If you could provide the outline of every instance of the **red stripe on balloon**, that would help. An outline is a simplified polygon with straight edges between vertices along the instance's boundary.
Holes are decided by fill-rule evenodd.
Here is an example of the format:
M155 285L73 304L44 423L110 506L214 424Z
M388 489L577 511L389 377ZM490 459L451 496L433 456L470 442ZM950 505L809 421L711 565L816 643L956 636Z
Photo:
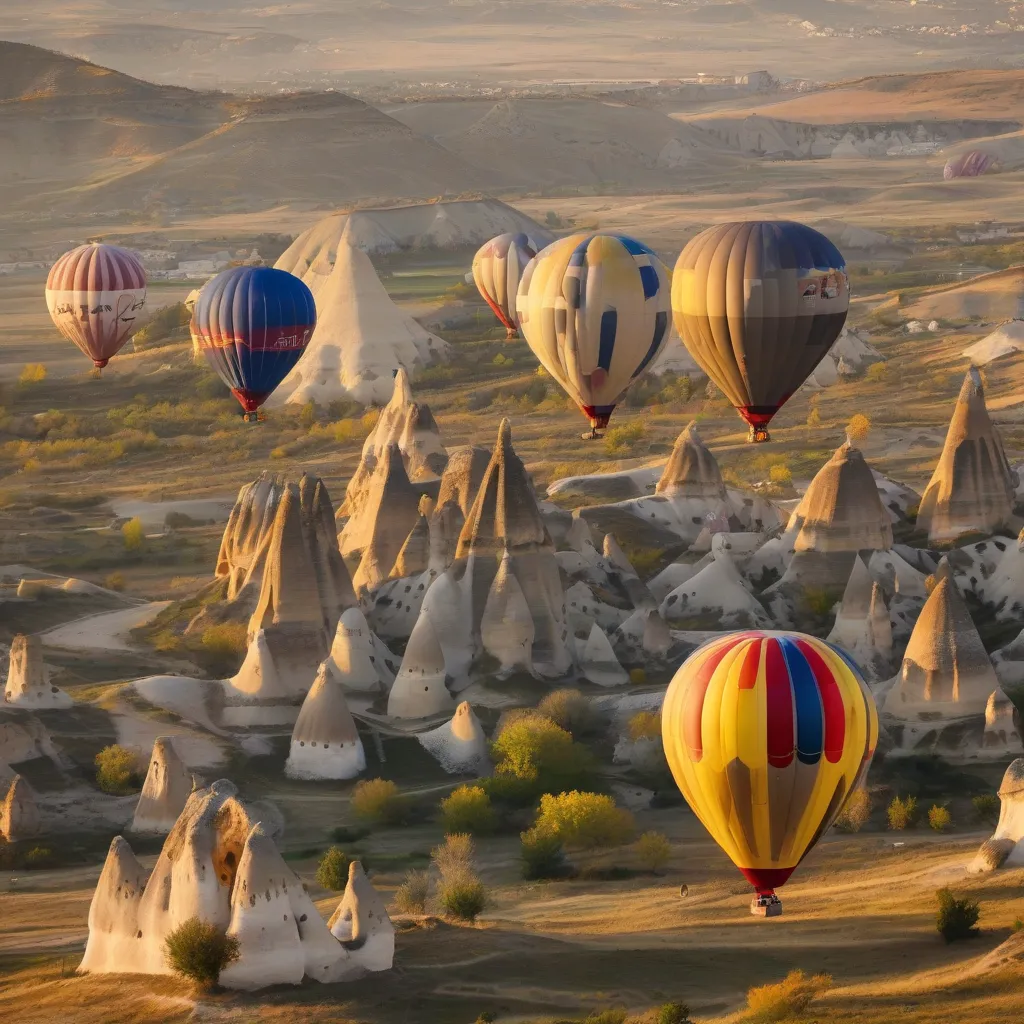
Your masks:
M824 723L824 738L823 749L826 759L832 763L836 763L841 759L845 740L845 709L841 693L831 669L816 649L805 641L798 640L797 645L810 667L818 688L822 704Z
M741 667L738 688L742 690L754 689L757 682L761 653L761 639L754 639L748 646L743 656L743 662Z
M734 643L725 642L716 650L709 654L697 670L684 696L684 704L682 716L684 742L691 761L698 762L702 759L703 750L701 727L704 702L709 685L716 669L727 653L733 649Z
M795 748L795 714L793 704L792 687L788 668L779 641L771 637L767 643L765 660L767 735L767 757L769 765L776 768L784 768L792 764Z

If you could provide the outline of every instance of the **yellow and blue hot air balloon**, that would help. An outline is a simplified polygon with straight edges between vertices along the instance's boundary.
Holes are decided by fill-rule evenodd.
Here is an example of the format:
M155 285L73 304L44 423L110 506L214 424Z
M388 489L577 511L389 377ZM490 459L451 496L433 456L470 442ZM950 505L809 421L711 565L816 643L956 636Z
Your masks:
M649 247L627 236L610 234L578 234L556 241L541 251L528 265L518 288L516 308L521 333L543 366L590 419L592 431L584 437L597 437L596 431L606 426L615 406L629 386L643 374L661 352L669 332L670 290L668 270Z
M663 743L671 772L689 806L759 894L754 904L777 914L782 909L773 889L784 884L804 857L833 822L866 772L877 744L878 722L874 699L849 656L826 642L802 633L748 631L728 634L703 645L680 667L669 686L662 710Z
M472 266L473 279L479 292L500 322L505 326L508 339L516 338L517 331L515 304L519 284L526 267L545 243L525 233L505 233L489 240L475 254Z

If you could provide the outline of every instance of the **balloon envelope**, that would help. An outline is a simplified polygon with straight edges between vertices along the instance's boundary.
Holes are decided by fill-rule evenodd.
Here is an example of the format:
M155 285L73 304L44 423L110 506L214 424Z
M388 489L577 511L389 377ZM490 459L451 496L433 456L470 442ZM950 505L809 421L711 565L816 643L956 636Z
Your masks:
M133 332L146 299L146 274L139 257L128 250L113 245L90 243L62 255L51 268L47 280L45 296L50 315L58 330L101 368L123 347Z
M951 159L945 165L943 171L944 180L951 180L961 177L973 177L982 175L995 169L996 161L991 155L981 150L974 149Z
M670 769L685 799L712 836L759 892L767 892L782 884L835 819L866 772L877 743L878 723L874 700L849 656L822 640L799 633L748 631L719 637L697 650L678 670L667 691L662 712L663 742Z
M220 273L203 287L195 303L191 325L193 340L247 412L252 412L260 406L296 364L307 346L316 323L316 311L312 293L302 281L285 271L270 268L235 267Z
M529 263L520 283L516 306L521 332L543 366L590 419L593 427L604 427L624 391L656 360L668 336L670 300L668 271L652 250L627 236L606 234L576 234L550 244Z
M677 260L672 283L672 303L675 325L688 351L752 428L763 428L822 360L841 332L849 307L849 283L842 254L824 235L796 222L752 222L726 223L704 230L688 243Z
M499 320L511 335L517 330L515 304L519 283L525 268L543 246L540 241L524 233L506 233L489 240L475 254L472 266L473 279L479 292Z

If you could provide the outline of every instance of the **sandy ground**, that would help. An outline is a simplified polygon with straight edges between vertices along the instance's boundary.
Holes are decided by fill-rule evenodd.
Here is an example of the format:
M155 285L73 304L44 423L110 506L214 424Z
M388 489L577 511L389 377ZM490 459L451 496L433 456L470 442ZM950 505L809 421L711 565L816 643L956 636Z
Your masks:
M108 612L76 620L43 633L41 638L47 646L85 650L128 651L132 649L125 636L129 631L150 621L171 602L156 601L121 611Z

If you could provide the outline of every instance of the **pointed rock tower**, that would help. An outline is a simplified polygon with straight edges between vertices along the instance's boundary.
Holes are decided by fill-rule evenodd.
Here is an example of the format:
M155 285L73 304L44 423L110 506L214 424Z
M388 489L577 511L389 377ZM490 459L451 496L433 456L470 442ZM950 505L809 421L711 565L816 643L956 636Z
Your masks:
M44 664L42 643L38 636L18 634L14 638L10 650L8 674L4 697L6 703L18 707L41 710L70 708L74 702L69 696L57 687L51 684L48 670Z
M404 541L389 575L390 578L400 579L420 575L430 567L431 541L430 518L433 512L433 500L427 496L422 496L419 503L419 517Z
M429 616L421 613L410 637L400 669L390 692L388 704L388 715L395 718L418 719L429 717L451 709L453 701L446 687L446 672L444 654Z
M302 705L292 733L289 757L285 765L285 773L292 778L321 779L352 779L366 768L364 749L353 718L346 702L342 686L333 679L325 661Z
M79 968L81 973L115 973L132 971L140 961L139 910L146 884L147 872L138 862L127 841L122 836L116 836L112 841L95 891L88 916L89 938L84 958Z
M385 902L369 881L359 861L352 861L349 866L349 878L343 897L328 923L331 933L350 954L354 963L365 972L386 971L392 969L394 954L394 927L387 912Z
M454 502L461 511L464 518L468 516L491 459L491 452L482 447L466 446L453 450L446 468L441 478L437 501L437 509L443 508L448 502Z
M370 628L364 615L357 607L348 610L341 616L326 666L331 679L350 692L380 694L386 693L394 680L397 660Z
M255 481L245 484L240 490L223 533L215 570L215 576L228 580L227 599L234 602L247 584L253 583L258 592L261 582L277 507L284 490L284 480L265 471Z
M139 798L131 828L132 832L166 834L170 832L193 791L193 776L175 750L170 737L158 737L155 741L144 785Z
M467 774L486 775L490 769L487 739L482 726L468 701L463 701L458 706L452 719L437 729L417 734L420 743L440 764L445 771L451 774Z
M891 662L893 642L891 622L880 585L873 581L866 565L858 554L855 560L833 628L827 639L847 652L862 670L866 678L874 681L889 678L892 669Z
M469 587L473 641L479 645L483 615L500 560L508 553L508 572L515 577L524 596L535 626L532 653L533 670L542 676L557 677L566 674L573 662L565 613L564 595L553 543L547 531L526 470L512 446L511 424L504 419L487 469L459 539L455 567L462 572L462 584ZM429 593L424 607L431 601Z
M691 421L677 438L668 461L656 486L656 494L677 499L709 499L726 502L728 498L724 482L716 459L701 438L695 421Z
M624 685L629 682L629 676L616 657L609 639L602 629L595 623L592 627L588 638L582 646L579 657L580 671L583 677L595 685L609 687Z
M13 842L34 837L40 833L40 822L35 791L20 775L15 775L0 806L0 835L9 842Z
M900 671L891 683L881 708L883 721L898 750L920 752L934 751L955 756L976 756L982 747L986 708L990 696L998 687L993 666L944 558L935 576L936 583L913 629Z
M411 372L447 355L448 344L423 328L391 300L367 255L344 240L339 242L334 266L316 296L318 319L316 328L302 359L278 388L279 400L301 405L311 400L320 405L347 398L362 403L384 405L392 398L395 371L401 367Z
M957 401L939 462L923 495L917 521L919 528L926 530L932 543L948 542L968 533L992 533L1008 524L1011 519L1017 481L1005 455L1000 437L988 414L980 374L973 366L966 376Z
M717 629L749 628L769 628L770 620L764 609L748 588L728 553L717 552L709 564L672 591L663 600L658 611L665 621L684 621L701 616L712 616Z
M534 619L521 587L511 568L511 557L506 549L489 591L481 622L481 641L485 651L499 661L499 673L507 674L517 670L532 671L532 655L535 632Z
M998 792L1001 803L999 819L993 836L984 843L967 869L969 873L987 873L1002 867L1009 869L1024 867L1024 758L1016 758L1007 768Z

